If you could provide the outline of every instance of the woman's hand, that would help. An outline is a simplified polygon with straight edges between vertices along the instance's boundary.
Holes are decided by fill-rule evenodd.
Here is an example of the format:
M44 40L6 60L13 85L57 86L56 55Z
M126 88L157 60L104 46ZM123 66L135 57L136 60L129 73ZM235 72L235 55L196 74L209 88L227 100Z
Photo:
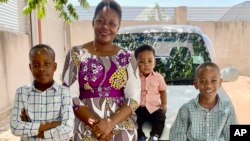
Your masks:
M113 130L116 124L117 124L125 120L132 114L132 110L131 107L130 107L125 104L123 104L116 112L112 114L110 118L104 119L99 120L92 128L92 132L95 137L100 141L110 141L110 139L114 136L113 134Z
M92 132L93 134L98 140L103 141L109 141L112 137L113 136L112 132L114 128L115 125L113 123L110 118L106 118L108 119L103 119L99 120L99 122L95 124L94 125L92 128Z
M84 106L81 106L81 107L74 111L76 117L80 118L79 119L90 127L92 128L94 124L97 124L95 123L99 122L99 117L98 119L95 115L94 117L94 114L90 112L88 108Z

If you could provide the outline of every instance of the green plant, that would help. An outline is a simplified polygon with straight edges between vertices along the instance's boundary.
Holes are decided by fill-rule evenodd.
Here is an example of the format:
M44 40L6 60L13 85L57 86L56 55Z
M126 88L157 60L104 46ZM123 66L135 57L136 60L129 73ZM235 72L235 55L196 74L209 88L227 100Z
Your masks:
M132 33L120 34L115 38L114 43L122 47L132 51L137 47L141 45L146 44L150 45L154 47L156 42L166 42L170 44L170 46L162 46L162 48L167 47L171 48L171 52L166 52L164 56L156 56L156 65L155 70L162 74L165 78L166 82L176 84L181 84L185 81L185 84L192 84L194 77L196 68L199 64L194 62L193 57L200 56L205 61L203 62L211 61L208 51L206 50L205 43L203 39L199 34L193 33L176 33L160 32L155 33ZM191 44L193 51L191 54L190 48L186 46L178 46L178 44L186 44Z
M77 14L75 9L71 2L70 2L67 0L53 0L54 4L54 8L59 12L59 17L63 19L66 23L70 23L73 20L78 20L78 14ZM27 0L27 4L25 8L24 7L23 12L25 15L29 15L32 11L37 10L37 15L38 19L43 19L46 15L46 8L48 1L49 0ZM86 1L88 0L78 0L78 1L83 8L89 8L89 3ZM0 0L0 3L6 3L9 1L7 0Z

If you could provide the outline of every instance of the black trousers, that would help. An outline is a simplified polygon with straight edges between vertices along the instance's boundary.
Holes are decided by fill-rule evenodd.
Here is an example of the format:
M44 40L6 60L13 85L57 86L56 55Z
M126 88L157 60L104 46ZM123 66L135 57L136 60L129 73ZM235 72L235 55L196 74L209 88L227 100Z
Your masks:
M150 114L146 108L147 107L139 107L136 111L137 117L137 121L138 127L137 132L138 130L138 138L142 137L142 136L146 137L142 129L142 127L143 123L147 121L152 125L152 129L150 133L150 136L155 136L155 135L159 137L161 136L164 128L166 116L164 112L160 109L156 111L151 114Z

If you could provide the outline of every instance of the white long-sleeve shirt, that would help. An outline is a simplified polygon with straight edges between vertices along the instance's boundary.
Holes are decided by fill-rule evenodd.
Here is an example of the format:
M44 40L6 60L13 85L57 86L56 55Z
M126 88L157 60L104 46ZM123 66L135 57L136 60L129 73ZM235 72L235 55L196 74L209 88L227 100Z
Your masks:
M64 141L68 140L71 134L73 129L74 119L74 115L72 107L72 99L69 92L68 88L61 86L54 82L54 84L48 89L42 92L38 90L34 87L34 83L29 86L25 86L18 88L16 93L14 107L12 111L10 124L12 133L17 136L21 136L21 140L26 141ZM39 128L42 123L50 122L52 121L57 121L61 122L61 125L46 131L44 131L44 139L39 138L37 137ZM29 122L25 122L21 121L20 115L23 108L24 108L27 114L31 121Z

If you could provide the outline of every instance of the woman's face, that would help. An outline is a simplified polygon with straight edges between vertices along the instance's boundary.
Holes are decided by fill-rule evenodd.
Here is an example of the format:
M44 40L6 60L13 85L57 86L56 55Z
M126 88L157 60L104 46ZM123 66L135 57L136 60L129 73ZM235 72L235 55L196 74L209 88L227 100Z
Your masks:
M93 26L95 35L95 41L100 43L103 44L107 44L112 43L119 29L120 23L119 17L117 13L113 10L107 7L104 7L96 16L93 22Z

